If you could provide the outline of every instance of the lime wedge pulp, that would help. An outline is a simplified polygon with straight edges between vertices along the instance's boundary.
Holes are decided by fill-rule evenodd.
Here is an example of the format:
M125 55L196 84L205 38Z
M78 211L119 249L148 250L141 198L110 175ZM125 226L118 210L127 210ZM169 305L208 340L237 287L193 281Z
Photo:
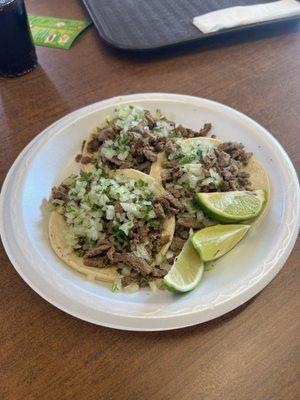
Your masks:
M190 238L191 242L203 262L211 261L217 259L225 254L231 250L245 235L249 229L250 225L229 224L227 225L216 225L205 228L198 231Z
M195 194L195 201L204 211L207 215L218 221L230 223L245 221L254 218L260 214L266 202L266 194L264 190L256 190L252 191L243 191L221 192L201 193Z
M204 270L204 266L201 260L191 244L189 239L185 244L181 252L175 261L171 269L168 273L164 278L164 284L167 289L173 291L177 292L182 293L190 291L196 287L199 283L203 275Z

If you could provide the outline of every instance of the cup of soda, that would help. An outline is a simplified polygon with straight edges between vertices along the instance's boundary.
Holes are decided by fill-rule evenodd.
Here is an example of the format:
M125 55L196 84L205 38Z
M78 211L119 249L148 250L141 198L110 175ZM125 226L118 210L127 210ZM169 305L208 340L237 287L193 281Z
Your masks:
M30 30L24 0L0 0L0 76L11 77L19 76L27 73L34 69L37 65L37 57Z

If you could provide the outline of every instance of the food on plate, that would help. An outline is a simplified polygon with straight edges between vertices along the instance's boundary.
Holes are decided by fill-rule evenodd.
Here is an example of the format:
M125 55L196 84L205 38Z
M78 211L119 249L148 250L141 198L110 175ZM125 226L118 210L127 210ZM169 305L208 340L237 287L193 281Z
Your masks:
M191 242L194 248L203 262L207 262L215 260L221 257L231 250L235 245L243 238L250 228L250 225L238 224L231 224L223 225L220 224L208 227L207 227L200 230L191 236Z
M259 189L258 190L248 191L216 192L208 193L198 193L194 198L196 202L204 211L208 215L218 221L227 223L240 222L252 219L256 217L261 213L266 201L266 194L265 190Z
M257 196L261 205L257 211L257 215L262 209L262 196L257 195L264 192L267 199L269 189L268 178L264 170L251 154L245 151L244 147L241 143L225 142L211 138L194 138L183 140L179 139L169 147L165 147L164 151L153 166L156 172L156 179L161 182L162 186L177 199L179 206L176 215L176 226L173 240L170 248L175 256L179 254L185 242L193 232L218 223L217 215L223 214L220 210L206 213L209 207L204 208L201 204L206 204L202 199L206 193L240 192L256 190L253 194ZM237 222L238 217L232 219Z
M52 189L52 196L50 201L53 208L49 224L49 232L51 245L58 256L69 266L91 278L110 282L114 282L114 290L118 289L118 282L126 286L130 284L135 288L147 285L163 277L167 272L164 261L174 232L173 202L177 203L175 198L164 190L161 185L151 177L139 171L128 169L108 173L98 165L90 172L82 172L78 175L71 175L58 186Z
M211 125L207 123L197 132L181 126L176 126L174 122L169 120L158 111L153 115L146 109L138 105L126 105L115 109L113 114L107 117L101 127L97 128L89 137L84 144L83 152L78 158L85 170L89 170L93 163L101 163L110 169L114 170L124 168L131 168L139 170L148 174L150 173L152 163L156 161L158 154L164 150L165 146L171 145L178 137L188 138L192 137L203 136L209 132Z
M144 286L149 286L154 290L164 287L179 293L190 291L198 285L209 262L222 256L232 249L247 233L251 225L264 210L269 194L268 177L262 167L241 143L220 141L213 137L205 137L212 127L208 122L198 132L177 124L158 113L154 115L139 105L129 105L116 108L111 116L84 142L82 153L75 158L81 162L82 170L79 175L72 175L52 190L51 204L53 208L49 225L50 241L54 250L61 259L74 269L93 279L111 282L113 291L119 291L124 287L125 292L132 293Z
M169 272L164 278L164 284L168 290L175 292L181 293L188 292L192 290L198 285L202 278L204 271L204 264L203 262L194 249L190 241L191 240L186 241L180 254L175 260L174 264Z

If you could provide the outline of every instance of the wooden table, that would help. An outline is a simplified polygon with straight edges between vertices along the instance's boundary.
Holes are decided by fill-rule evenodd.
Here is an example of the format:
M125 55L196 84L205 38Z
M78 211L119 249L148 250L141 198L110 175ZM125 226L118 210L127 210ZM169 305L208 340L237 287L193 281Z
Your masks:
M299 242L282 271L258 296L240 308L216 320L197 326L170 332L154 333L132 333L103 328L78 320L62 312L46 302L25 284L13 268L2 247L0 277L1 286L0 305L0 400L29 400L154 399L174 400L197 399L279 400L300 398L299 371L299 269L300 246ZM229 38L219 43L205 44L189 52L175 51L168 55L150 56L142 58L123 55L109 49L102 43L94 29L89 29L69 51L38 47L39 68L22 78L1 81L0 114L1 155L0 162L1 183L17 155L40 131L59 118L80 107L116 95L150 91L183 93L213 99L239 109L266 127L285 147L296 167L300 167L300 29L294 26L283 30L275 29L267 34L257 34L252 38ZM27 8L32 13L74 18L87 18L80 1L40 0L27 0Z

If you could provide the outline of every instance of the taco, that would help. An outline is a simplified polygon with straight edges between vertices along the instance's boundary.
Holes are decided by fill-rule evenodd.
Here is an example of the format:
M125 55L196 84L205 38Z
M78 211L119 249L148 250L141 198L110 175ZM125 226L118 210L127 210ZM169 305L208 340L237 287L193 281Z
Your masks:
M265 190L268 199L269 189L269 183L267 175L262 167L255 159L251 153L247 153L241 143L225 142L212 138L192 138L178 141L165 149L159 156L156 162L152 165L151 174L161 185L179 201L180 207L176 215L176 226L173 240L170 247L174 257L179 254L184 244L192 232L217 223L206 215L193 201L193 196L200 192L236 191L261 189Z
M49 233L51 246L55 252L67 265L90 278L109 282L113 282L118 276L126 286L132 282L136 285L143 286L164 276L167 272L164 268L165 257L173 237L175 226L175 220L170 210L173 202L177 203L175 199L164 190L161 185L148 175L132 169L124 169L112 172L108 175L102 168L98 167L89 172L83 172L79 175L72 175L63 181L61 185L52 189L52 196L50 200L53 209L49 223ZM168 206L160 207L160 201L165 201Z
M167 119L158 112L154 115L144 108L140 106L127 105L115 109L114 114L106 118L104 124L93 132L86 141L83 147L82 155L79 157L84 170L87 171L92 168L92 164L99 163L111 170L115 170L123 168L132 168L149 174L152 163L156 162L159 153L163 151L166 146L170 146L178 137L187 138L206 135L211 128L211 124L207 123L198 132L184 127L180 125L176 126L174 122Z

